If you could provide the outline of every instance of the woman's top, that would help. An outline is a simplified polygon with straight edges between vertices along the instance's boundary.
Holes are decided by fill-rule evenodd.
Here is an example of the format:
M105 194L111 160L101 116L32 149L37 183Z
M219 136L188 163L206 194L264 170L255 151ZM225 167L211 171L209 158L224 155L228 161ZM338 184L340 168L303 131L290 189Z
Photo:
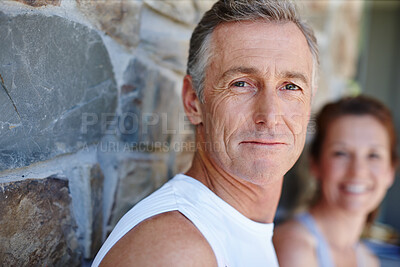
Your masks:
M299 222L313 235L317 242L316 249L317 259L319 267L335 267L335 265L331 254L329 245L324 237L320 231L314 219L310 213L306 212L300 214L295 218ZM360 267L365 266L364 262L364 258L359 254L358 243L354 249L356 250L357 262L357 266Z

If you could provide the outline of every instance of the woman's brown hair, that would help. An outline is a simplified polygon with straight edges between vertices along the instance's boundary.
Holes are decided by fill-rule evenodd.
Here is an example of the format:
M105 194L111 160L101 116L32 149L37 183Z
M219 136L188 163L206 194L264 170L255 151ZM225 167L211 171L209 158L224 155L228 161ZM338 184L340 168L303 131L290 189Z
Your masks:
M310 145L310 153L313 160L317 163L319 162L322 146L329 127L333 121L343 116L350 115L362 116L363 115L369 115L373 117L382 124L388 133L391 150L391 158L392 166L396 166L398 161L397 146L397 141L395 129L391 112L383 103L373 98L362 95L354 97L346 97L334 102L325 105L316 117L316 133Z

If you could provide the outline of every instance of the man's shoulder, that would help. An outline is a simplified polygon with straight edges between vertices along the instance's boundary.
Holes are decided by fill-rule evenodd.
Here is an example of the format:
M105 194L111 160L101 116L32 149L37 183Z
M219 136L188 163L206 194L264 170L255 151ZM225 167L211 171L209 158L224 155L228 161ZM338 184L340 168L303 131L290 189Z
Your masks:
M127 266L133 263L137 266L158 265L184 266L188 265L195 266L217 266L215 256L208 242L196 227L183 215L177 211L171 211L154 216L143 221L132 229L114 245L103 260L101 266L109 266L117 264L120 266Z

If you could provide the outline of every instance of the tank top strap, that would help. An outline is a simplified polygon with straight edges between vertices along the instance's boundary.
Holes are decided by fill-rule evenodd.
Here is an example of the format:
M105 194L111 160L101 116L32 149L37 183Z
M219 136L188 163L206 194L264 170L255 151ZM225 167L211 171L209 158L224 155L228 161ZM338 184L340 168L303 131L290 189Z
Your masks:
M310 213L306 212L299 214L296 218L296 220L302 224L315 238L317 241L316 249L317 255L317 259L320 267L334 267L334 262L330 252L329 246L322 234L318 228L316 223L314 219Z

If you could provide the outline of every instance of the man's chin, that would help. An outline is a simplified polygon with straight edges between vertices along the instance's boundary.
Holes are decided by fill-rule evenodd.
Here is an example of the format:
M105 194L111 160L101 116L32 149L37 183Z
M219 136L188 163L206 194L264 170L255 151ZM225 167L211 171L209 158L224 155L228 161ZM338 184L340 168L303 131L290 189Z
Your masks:
M277 172L271 171L271 168L267 168L263 169L261 168L257 168L259 169L253 169L241 174L239 177L244 180L253 184L260 185L266 185L278 182L282 180L283 176L283 174L278 174Z

